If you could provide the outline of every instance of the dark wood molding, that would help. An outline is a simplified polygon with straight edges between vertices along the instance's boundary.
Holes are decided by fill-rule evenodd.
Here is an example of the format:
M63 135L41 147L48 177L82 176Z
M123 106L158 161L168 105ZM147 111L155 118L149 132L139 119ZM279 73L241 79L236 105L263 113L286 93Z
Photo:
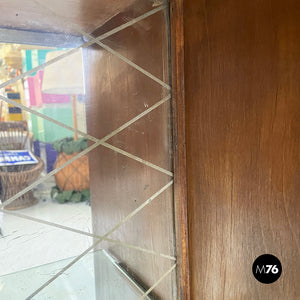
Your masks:
M189 268L188 241L188 227L187 204L186 168L185 132L185 104L184 81L184 37L183 14L183 0L172 0L170 3L170 20L171 42L171 59L172 81L172 102L173 124L174 163L174 196L176 241L177 259L177 275L178 299L190 300Z

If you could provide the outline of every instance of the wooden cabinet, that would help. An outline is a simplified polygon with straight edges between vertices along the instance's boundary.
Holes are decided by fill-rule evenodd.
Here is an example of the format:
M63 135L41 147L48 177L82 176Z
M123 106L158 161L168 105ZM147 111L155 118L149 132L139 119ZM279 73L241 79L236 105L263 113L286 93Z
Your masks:
M300 88L300 6L299 1L288 0L260 1L200 1L186 0L184 4L184 21L185 109L186 131L188 215L191 299L299 299L300 258L299 253L300 221ZM259 283L252 275L252 265L256 257L265 253L275 254L282 262L283 272L279 281L269 285Z

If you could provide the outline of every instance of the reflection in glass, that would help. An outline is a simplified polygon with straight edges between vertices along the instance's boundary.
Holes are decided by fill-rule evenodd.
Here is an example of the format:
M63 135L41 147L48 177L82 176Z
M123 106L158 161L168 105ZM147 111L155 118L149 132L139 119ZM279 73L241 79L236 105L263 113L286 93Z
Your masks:
M0 239L0 253L1 257L0 264L0 279L1 287L0 291L1 299L23 299L38 288L43 283L51 278L55 272L59 271L55 266L48 269L48 272L44 273L37 272L33 278L27 278L25 270L42 265L49 264L60 260L78 255L92 245L93 241L91 237L31 221L27 220L8 214L4 214L2 221L2 235ZM16 274L21 281L7 281L3 279L8 275L12 273ZM22 293L17 297L5 297L1 294L8 295L14 290L17 293ZM22 287L22 281L30 280L31 283ZM56 212L49 206L49 213ZM77 219L77 222L84 222L84 220ZM36 209L39 206L35 205Z
M38 160L38 165L0 166L1 182L1 198L4 205L13 196L34 182L40 176L39 180L74 157L78 153L88 147L86 138L70 130L74 128L86 132L86 121L84 97L84 83L81 50L69 57L54 63L46 68L32 74L0 90L1 95L47 117L46 119L34 113L30 113L21 108L1 100L0 146L0 150L14 150L25 149L30 151ZM89 183L88 160L85 155L35 187L6 206L5 209L23 209L20 213L33 217L43 216L44 220L81 230L91 232L91 220L89 204ZM45 63L55 57L66 51L52 47L46 47L12 44L1 44L0 52L1 58L1 83L6 81ZM84 227L74 220L80 218L86 220ZM83 207L79 209L72 203L85 203ZM68 203L69 208L62 207L59 203ZM54 123L51 119L60 123Z
M162 1L129 1L92 7L90 1L79 1L77 6L63 0L58 7L55 0L50 3L26 0L27 5L19 19L6 19L9 24L15 24L16 28L0 29L0 34L11 32L9 42L0 44L0 152L6 164L0 165L1 193L0 225L2 233L0 240L0 299L23 299L33 294L33 299L141 299L176 299L175 250L173 207L171 127L167 16L167 8ZM25 164L8 165L8 155L2 151L25 151L37 161ZM14 160L22 161L21 154L13 152ZM30 16L31 11L35 15L22 23L24 16ZM12 0L9 8L18 4L18 0Z

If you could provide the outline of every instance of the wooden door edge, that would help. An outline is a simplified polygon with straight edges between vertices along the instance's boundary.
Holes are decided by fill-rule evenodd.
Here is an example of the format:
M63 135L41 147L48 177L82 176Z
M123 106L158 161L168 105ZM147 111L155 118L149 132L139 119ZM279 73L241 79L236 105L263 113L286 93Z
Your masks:
M172 97L172 113L173 129L174 181L174 202L175 224L176 245L177 267L177 289L178 299L183 300L190 300L190 294L189 258L188 243L188 226L187 203L186 161L185 136L185 104L184 81L184 34L183 11L183 0L170 0L170 25L171 53Z

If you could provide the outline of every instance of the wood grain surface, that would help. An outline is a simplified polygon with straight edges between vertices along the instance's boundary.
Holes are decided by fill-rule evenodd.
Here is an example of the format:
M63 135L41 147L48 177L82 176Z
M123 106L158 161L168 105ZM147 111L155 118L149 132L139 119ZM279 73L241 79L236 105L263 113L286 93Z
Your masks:
M299 255L300 229L300 101L300 2L291 0L257 1L219 0L203 1L186 0L184 9L186 121L188 203L191 279L191 298L196 300L205 299L299 299L300 259ZM269 285L259 283L252 275L252 264L257 256L269 252L279 258L283 267L283 273L278 281Z
M88 133L100 139L144 111L167 95L169 91L118 58L99 47L92 47L85 50L85 60L87 79L87 123ZM104 147L101 146L90 153L90 183L93 220L93 231L101 236L110 230L165 185L172 180L171 176L162 173ZM108 38L103 42L165 82L169 82L168 34L165 12L159 12L154 15ZM172 162L171 103L169 100L107 141L112 145L129 152L172 172ZM175 251L173 207L173 191L171 187L154 200L135 216L108 237L127 243L174 257ZM175 261L115 244L105 242L100 245L116 257L133 278L143 285L145 289L149 288L172 267ZM122 12L96 31L96 36L116 26L147 8L152 8L147 1L140 1L140 6L133 6L131 10ZM176 275L174 271L156 287L152 294L157 299L176 299ZM97 268L101 273L101 265L96 261ZM115 289L114 282L111 282L110 289Z
M183 16L183 1L173 0L170 3L170 30L172 70L172 105L173 127L173 145L174 153L173 157L174 171L174 207L176 239L177 273L177 283L178 299L190 300L189 258L188 235L187 195L186 176L186 154L185 131L185 115L184 70L184 39Z

